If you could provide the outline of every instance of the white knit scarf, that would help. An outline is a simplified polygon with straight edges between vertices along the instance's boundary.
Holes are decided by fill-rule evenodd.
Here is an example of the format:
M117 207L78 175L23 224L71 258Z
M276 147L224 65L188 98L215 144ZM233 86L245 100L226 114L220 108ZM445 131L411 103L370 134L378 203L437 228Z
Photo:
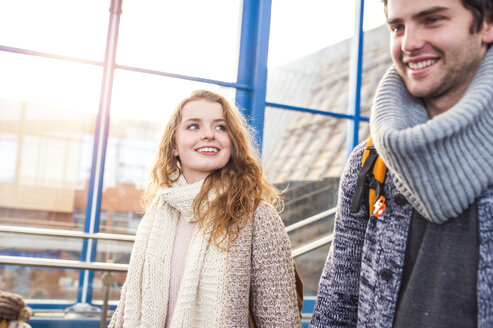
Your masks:
M371 131L376 149L388 167L397 188L421 215L431 222L442 223L456 217L471 205L493 182L493 46L487 53L467 90L461 100L446 112L430 119L421 101L410 95L394 67L389 69L379 85L372 110L370 123Z
M187 185L186 180L181 176L172 188L164 188L160 189L151 206L140 223L131 256L129 269L119 305L124 311L116 311L110 326L134 328L140 327L163 328L166 320L169 292L170 266L176 229L180 212L187 220L194 221L193 208L193 201L201 189L203 181ZM189 247L183 276L172 320L171 327L218 326L223 307L222 298L225 288L226 253L208 242L210 235L198 229L196 225ZM203 283L204 275L209 275L209 280ZM204 293L209 299L204 302Z

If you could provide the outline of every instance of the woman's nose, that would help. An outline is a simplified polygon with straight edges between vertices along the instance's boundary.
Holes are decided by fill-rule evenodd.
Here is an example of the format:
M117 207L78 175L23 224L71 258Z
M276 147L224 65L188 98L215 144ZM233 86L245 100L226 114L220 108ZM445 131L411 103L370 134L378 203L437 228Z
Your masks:
M205 139L213 139L215 138L215 134L213 129L211 128L205 128L203 131L202 138Z

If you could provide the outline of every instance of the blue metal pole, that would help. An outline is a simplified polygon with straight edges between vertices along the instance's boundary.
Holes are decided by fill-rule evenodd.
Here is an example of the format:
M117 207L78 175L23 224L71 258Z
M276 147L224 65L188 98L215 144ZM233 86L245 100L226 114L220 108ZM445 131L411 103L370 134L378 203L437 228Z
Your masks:
M240 39L240 43L237 78L237 83L249 86L251 90L246 90L236 89L236 104L243 113L244 115L248 115L251 107L252 80L252 74L251 74L254 63L254 58L255 54L254 50L256 30L257 10L258 12L257 6L258 2L254 0L243 0L243 6Z
M270 28L271 6L271 0L244 0L243 10L239 62L237 84L249 85L251 90L237 90L236 96L237 104L246 116L255 133L255 142L260 155L262 151L262 142L266 99L267 76L267 64Z
M115 61L118 37L119 22L122 9L122 0L111 0L110 14L102 82L94 142L94 149L90 181L88 189L88 201L87 205L84 232L93 233L98 232L99 226L103 180L104 168L109 126L109 113L110 109L112 88L115 66ZM92 300L92 288L93 272L86 270L81 272L79 279L79 286L77 302L82 303L90 303ZM95 240L91 239L83 241L81 261L91 262L95 260L97 244Z
M347 131L347 154L349 155L354 147L359 143L359 125L361 120L360 113L361 115L360 106L360 95L362 76L363 48L363 34L364 0L356 0L356 16L355 20L356 24L355 29L355 34L353 40L352 59L350 76L349 97L348 104L349 102L348 114L354 116L354 119L348 122Z

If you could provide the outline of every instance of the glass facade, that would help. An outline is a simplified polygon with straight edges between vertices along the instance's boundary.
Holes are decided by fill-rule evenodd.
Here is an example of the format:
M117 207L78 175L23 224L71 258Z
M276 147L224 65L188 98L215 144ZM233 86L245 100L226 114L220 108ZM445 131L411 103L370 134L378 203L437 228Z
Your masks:
M193 90L203 88L218 92L239 105L262 138L262 163L268 179L284 191L285 207L281 215L287 227L336 206L338 182L348 154L348 144L354 143L347 131L357 126L359 142L369 135L367 118L376 84L389 65L386 28L375 28L377 20L372 16L365 27L364 47L358 61L362 61L360 94L362 118L352 116L350 86L354 62L355 4L342 9L326 1L310 0L305 2L272 0L156 1L23 1L0 2L0 30L17 32L0 33L0 222L0 226L58 230L65 237L28 235L0 232L0 255L100 263L127 264L133 243L124 238L134 235L143 214L140 201L164 126L177 103ZM22 294L33 307L46 308L87 302L100 305L103 301L103 272L0 264L0 289ZM308 298L316 295L318 282L329 246L325 245L296 258ZM333 213L289 233L293 250L332 233ZM109 295L114 306L126 274L118 271ZM69 232L82 234L101 233L116 236L113 240L96 240L69 236ZM372 5L365 4L365 15L376 12ZM255 113L260 113L266 118L259 122Z

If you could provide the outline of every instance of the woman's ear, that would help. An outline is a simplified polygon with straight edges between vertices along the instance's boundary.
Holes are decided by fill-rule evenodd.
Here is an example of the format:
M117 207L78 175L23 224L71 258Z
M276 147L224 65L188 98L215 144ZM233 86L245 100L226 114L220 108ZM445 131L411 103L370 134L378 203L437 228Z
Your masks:
M174 157L178 157L179 155L179 153L176 147L174 147L173 150L173 155Z

